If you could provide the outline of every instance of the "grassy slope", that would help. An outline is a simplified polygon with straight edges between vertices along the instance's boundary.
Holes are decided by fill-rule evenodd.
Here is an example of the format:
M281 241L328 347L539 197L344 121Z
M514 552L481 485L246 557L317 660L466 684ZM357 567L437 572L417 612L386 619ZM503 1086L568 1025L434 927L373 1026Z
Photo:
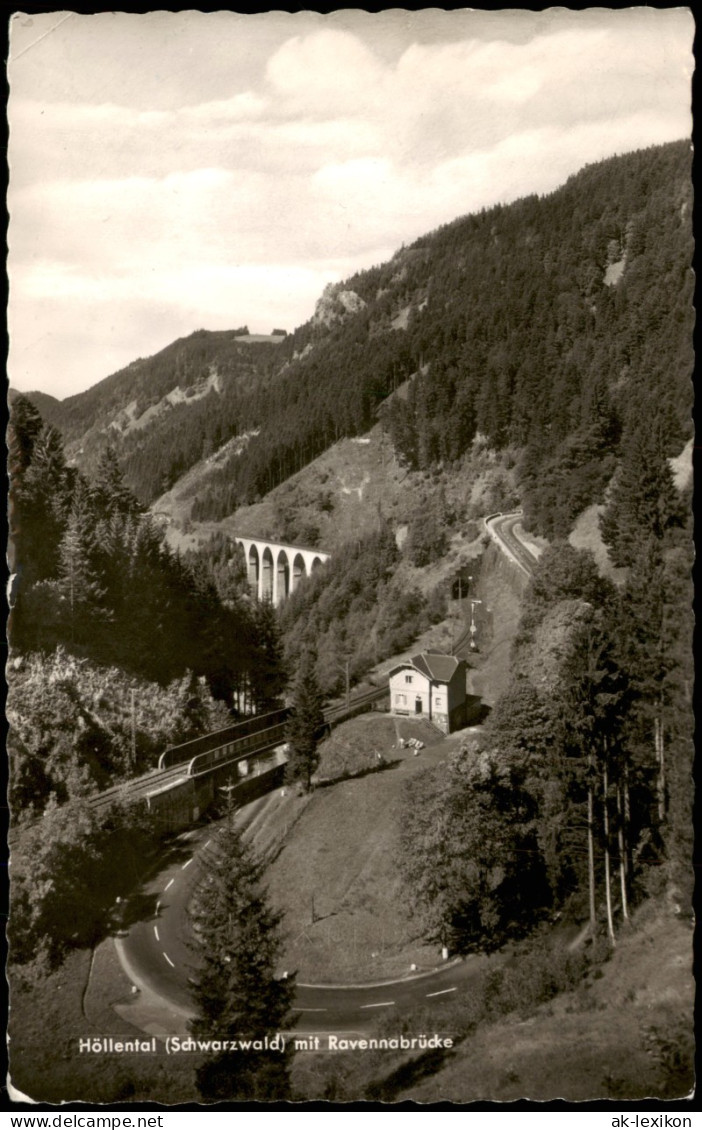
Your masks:
M267 887L274 904L284 911L288 938L285 959L289 968L296 969L301 980L370 980L407 973L412 962L420 968L433 968L439 960L438 950L418 943L401 887L400 825L404 785L410 775L442 760L463 740L457 734L445 740L427 723L370 713L343 724L323 746L319 776L327 778L377 765L377 751L385 757L388 768L317 789L311 797L299 798L289 791L253 843L275 856L267 871ZM427 747L416 757L411 749L396 749L398 733L404 737L419 735Z
M285 503L294 505L303 516L319 523L321 532L320 547L330 551L343 541L366 529L376 520L379 503L385 512L394 509L406 474L396 463L391 446L378 426L367 435L368 443L359 443L349 439L341 440L316 460L267 495L257 504L241 508L220 523L193 524L191 538L206 535L219 527L228 533L264 537L278 537L280 533L279 507ZM169 540L182 544L182 526L188 517L192 500L204 482L208 469L206 461L191 469L172 489L153 504L153 511L170 517ZM329 514L321 514L318 503L323 492L331 492L334 510Z
M597 505L592 505L582 512L576 521L568 540L577 549L589 550L593 555L601 573L616 583L620 582L625 575L625 570L619 569L612 565L606 546L602 539L599 526L599 517L604 507Z
M506 1102L526 1097L542 1101L559 1098L577 1102L596 1099L680 1098L689 1094L693 1085L693 1018L692 933L690 927L667 913L659 904L644 905L630 933L620 935L617 949L598 979L590 977L575 992L564 993L526 1018L513 1016L481 1029L463 1043L443 1069L397 1096L426 1104L440 1100L465 1103L486 1100Z
M92 1037L112 1036L118 1040L146 1039L145 1034L121 1018L111 1005L130 1001L130 983L120 965L110 938L97 949L91 971L92 952L85 950L75 951L53 975L31 981L22 979L16 969L12 975L9 1032L10 1079L14 1088L35 1101L54 1103L77 1101L95 1103L152 1101L170 1104L190 1102L196 1092L194 1078L196 1056L184 1061L157 1053L88 1054L79 1052L79 1041Z

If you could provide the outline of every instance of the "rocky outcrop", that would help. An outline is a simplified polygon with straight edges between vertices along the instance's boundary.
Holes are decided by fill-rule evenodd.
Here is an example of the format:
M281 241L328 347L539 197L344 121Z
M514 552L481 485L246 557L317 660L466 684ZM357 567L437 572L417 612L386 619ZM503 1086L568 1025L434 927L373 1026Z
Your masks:
M357 313L366 306L365 302L355 291L342 289L340 284L328 284L317 303L312 320L314 324L329 326L351 314Z

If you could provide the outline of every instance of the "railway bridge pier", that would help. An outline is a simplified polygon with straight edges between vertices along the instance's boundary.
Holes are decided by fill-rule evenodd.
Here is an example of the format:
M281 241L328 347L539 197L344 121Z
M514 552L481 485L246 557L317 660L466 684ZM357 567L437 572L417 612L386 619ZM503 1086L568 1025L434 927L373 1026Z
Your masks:
M329 554L318 550L292 546L263 539L236 536L234 540L244 549L249 585L259 600L269 599L275 607L282 603L296 588L302 577L308 576L329 559Z

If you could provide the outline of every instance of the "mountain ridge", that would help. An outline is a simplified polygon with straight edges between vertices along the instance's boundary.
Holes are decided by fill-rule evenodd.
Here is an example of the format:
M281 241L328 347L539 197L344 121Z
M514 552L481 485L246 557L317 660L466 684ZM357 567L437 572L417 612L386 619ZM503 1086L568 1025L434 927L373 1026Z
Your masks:
M496 450L525 452L519 472L529 519L547 536L565 532L585 506L601 501L633 403L652 396L665 425L668 456L677 455L689 437L691 280L689 143L682 141L635 152L586 166L547 197L530 196L456 219L402 247L388 261L326 287L310 320L275 343L242 339L240 331L197 331L48 410L47 418L65 432L67 452L81 467L95 461L108 443L114 446L128 481L146 504L155 504L187 474L216 457L191 505L190 520L214 523L261 498L342 439L363 436L381 419L401 460L424 472L456 462L479 434ZM657 329L673 331L662 350ZM125 428L114 427L128 407Z

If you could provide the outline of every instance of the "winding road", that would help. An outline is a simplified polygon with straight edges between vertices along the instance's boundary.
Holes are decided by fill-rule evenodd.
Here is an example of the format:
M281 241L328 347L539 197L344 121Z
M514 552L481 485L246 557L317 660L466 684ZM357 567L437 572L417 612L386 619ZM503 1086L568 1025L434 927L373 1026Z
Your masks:
M157 873L145 883L127 915L124 929L116 943L121 963L131 981L149 998L145 1030L171 1034L185 1031L189 1017L193 1014L189 979L195 975L197 943L186 911L194 890L206 870L207 850L221 830L221 824L207 824L177 837L170 846ZM392 981L359 985L311 985L297 982L295 995L296 1031L363 1032L379 1012L400 1011L419 1004L439 1009L443 1002L470 991L471 985L486 959L479 957L450 961L434 971ZM237 812L235 819L247 835L264 811L270 796L261 798ZM129 1008L130 1020L139 1027L139 1008Z
M207 866L207 850L222 828L217 824L208 824L179 835L169 846L156 873L144 884L137 899L130 902L121 935L115 942L120 961L135 987L142 990L149 1003L142 1011L142 1024L138 1007L129 1008L131 1022L148 1031L174 1035L184 1031L192 1011L190 980L195 975L197 943L186 911L195 888ZM448 962L433 971L387 982L358 985L310 985L297 982L295 998L298 1031L363 1032L380 1012L402 1011L418 1005L437 1010L437 1024L443 1002L471 993L472 985L487 961L494 964L501 958L476 955L465 959ZM522 514L518 512L491 516L484 521L488 533L523 573L530 576L537 557L518 537ZM253 831L275 794L269 794L240 809L234 817L246 839Z

